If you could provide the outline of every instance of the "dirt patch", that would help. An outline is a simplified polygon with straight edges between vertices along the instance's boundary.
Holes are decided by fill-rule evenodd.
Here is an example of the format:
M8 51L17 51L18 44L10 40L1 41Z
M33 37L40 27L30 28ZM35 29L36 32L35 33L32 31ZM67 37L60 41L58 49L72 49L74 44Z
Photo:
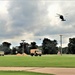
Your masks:
M59 75L75 75L75 68L55 68L43 67L45 68L39 67L0 67L0 70L6 71L10 70L11 71L27 71L36 72L45 73Z
M58 75L75 75L75 68L48 68L44 67L46 68L38 68L33 70L29 70L29 71L36 72L46 73Z

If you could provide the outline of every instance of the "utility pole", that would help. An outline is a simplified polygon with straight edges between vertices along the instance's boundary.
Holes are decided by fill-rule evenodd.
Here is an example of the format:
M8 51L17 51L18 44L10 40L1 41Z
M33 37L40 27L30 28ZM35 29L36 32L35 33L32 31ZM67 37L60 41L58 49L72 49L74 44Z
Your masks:
M60 35L60 47L61 51L60 49L61 53L61 57L62 55L62 35Z
M22 53L23 55L24 53L24 41L26 40L20 40L23 42Z

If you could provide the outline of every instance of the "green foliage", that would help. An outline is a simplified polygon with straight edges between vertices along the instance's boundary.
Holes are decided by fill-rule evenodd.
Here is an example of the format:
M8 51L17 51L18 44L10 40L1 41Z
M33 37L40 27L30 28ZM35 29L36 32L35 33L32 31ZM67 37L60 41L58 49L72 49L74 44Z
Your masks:
M0 51L4 51L5 54L10 54L11 52L10 46L11 44L7 42L3 42L1 46L0 44Z
M68 50L68 53L71 54L75 54L75 38L69 38Z
M6 66L7 67L8 66L13 67L11 66L20 67L74 67L75 69L75 56L73 55L61 55L63 56L59 55L42 55L41 57L37 56L37 57L32 56L34 57L28 56L6 56L0 57L0 66Z
M37 49L38 45L37 47L36 42L31 42L31 46L30 49Z
M62 47L62 53L64 54L68 54L68 47L64 47L63 49Z
M47 38L44 38L42 45L43 49L43 54L56 54L58 49L56 46L57 45L57 41L55 40L53 40L53 41Z
M0 71L0 74L3 75L52 75L54 74L50 74L38 73L32 72L20 71Z

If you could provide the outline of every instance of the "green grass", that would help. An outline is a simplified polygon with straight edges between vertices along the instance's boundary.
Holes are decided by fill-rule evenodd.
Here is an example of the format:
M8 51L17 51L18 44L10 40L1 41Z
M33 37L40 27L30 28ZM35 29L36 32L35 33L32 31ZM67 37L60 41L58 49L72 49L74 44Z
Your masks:
M75 55L61 55L63 56L59 55L44 55L40 57L38 56L39 57L32 56L34 57L28 56L18 56L10 55L8 56L0 56L0 66L9 67L7 66L14 67L12 66L17 67L64 67L71 68L75 68Z
M0 71L0 75L52 75L54 74L50 74L38 73L31 72L21 71Z

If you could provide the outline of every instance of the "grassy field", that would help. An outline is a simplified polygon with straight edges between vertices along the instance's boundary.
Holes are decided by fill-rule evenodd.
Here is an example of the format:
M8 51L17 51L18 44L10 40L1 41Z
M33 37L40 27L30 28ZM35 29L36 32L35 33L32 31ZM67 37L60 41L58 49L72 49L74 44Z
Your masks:
M38 73L32 72L20 71L0 71L0 75L52 75L54 74L50 74Z
M59 55L44 55L40 57L38 56L39 57L32 56L34 57L28 56L16 56L12 55L9 55L5 56L0 56L0 66L9 67L7 66L14 67L64 67L71 68L75 68L75 55L61 55L63 56Z
M50 74L38 73L31 72L19 71L0 71L0 75L52 75L54 74Z

